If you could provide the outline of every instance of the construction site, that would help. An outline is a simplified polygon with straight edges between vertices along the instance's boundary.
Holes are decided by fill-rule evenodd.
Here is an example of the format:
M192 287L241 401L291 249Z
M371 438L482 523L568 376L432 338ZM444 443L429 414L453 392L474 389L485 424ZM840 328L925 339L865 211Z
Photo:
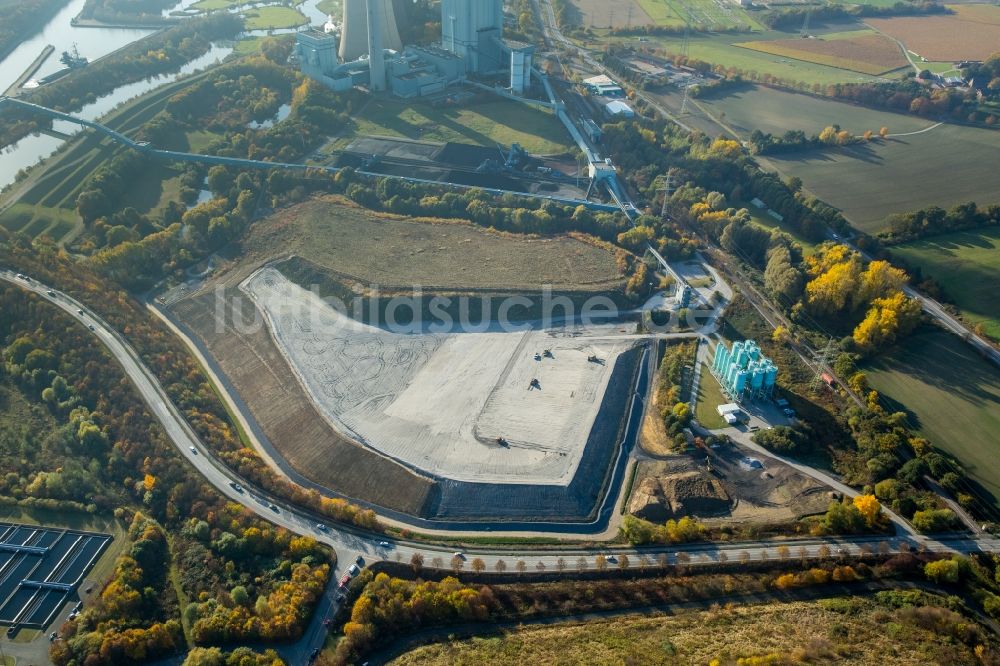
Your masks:
M211 268L158 298L165 315L200 348L207 364L240 399L272 464L300 484L430 526L466 522L586 522L594 519L606 497L615 495L642 410L634 395L645 393L649 374L642 370L650 336L636 334L638 317L600 320L586 326L556 310L545 327L540 295L545 287L573 305L594 297L619 299L624 279L613 251L578 237L532 238L496 233L466 224L449 224L374 215L333 199L316 199L259 221L237 254L215 257ZM414 305L420 311L436 297L469 298L472 327L430 328L430 320L417 324L403 311L404 330L387 325L385 314L406 285L425 284ZM335 309L329 302L361 295L365 308ZM499 308L511 296L532 304L506 314Z
M479 483L567 485L574 477L619 356L643 340L630 325L571 326L510 332L463 332L400 334L355 321L269 267L256 272L241 286L265 316L275 340L307 392L329 423L343 434L416 471L437 478Z
M835 495L828 486L774 459L756 457L735 446L725 445L712 449L708 456L697 454L678 454L639 462L635 484L628 505L629 513L657 523L690 515L711 525L755 524L760 525L789 522L824 512Z

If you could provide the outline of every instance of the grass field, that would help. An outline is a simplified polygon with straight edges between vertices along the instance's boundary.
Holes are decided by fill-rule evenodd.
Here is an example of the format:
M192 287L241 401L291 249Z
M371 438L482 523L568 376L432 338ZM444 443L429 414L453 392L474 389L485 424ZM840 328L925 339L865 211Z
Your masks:
M692 35L689 44L689 55L693 58L711 63L759 73L767 73L782 79L801 82L811 85L825 85L839 83L853 83L878 80L873 76L818 63L801 61L744 48L737 45L752 38L756 41L771 41L784 40L798 36L796 32L764 31L765 32L721 34L698 33ZM651 36L648 41L672 55L681 54L683 40L681 36Z
M310 20L295 8L282 6L266 6L244 12L246 29L257 30L266 30L292 28L308 24Z
M337 18L342 12L342 0L320 0L316 5L318 10L328 15L332 15Z
M816 243L807 240L786 222L780 222L750 204L743 204L751 214L751 222L757 226L768 229L778 229L786 233L802 246L803 252L806 256L812 254L816 248Z
M395 666L430 666L488 664L496 666L529 664L590 665L636 664L750 664L835 663L845 665L880 664L977 663L970 647L919 626L907 613L882 606L870 598L844 597L806 602L774 602L661 615L618 617L610 620L530 626L419 647L389 662Z
M595 245L569 237L536 238L492 232L470 224L446 222L437 223L383 216L328 196L286 209L254 225L246 245L261 253L297 254L313 263L373 285L410 287L416 285L454 289L535 289L550 284L553 289L600 290L621 286L621 279L612 253Z
M735 44L742 47L771 54L872 75L881 75L900 68L908 66L908 62L895 42L872 31L861 30L842 33L832 33L816 39L806 39L796 38L773 41L754 41Z
M706 429L716 429L728 427L725 420L717 413L716 406L730 402L723 393L720 384L712 374L708 365L702 364L699 382L697 399L695 409L695 419Z
M550 154L563 153L573 148L571 138L554 114L502 98L492 98L484 102L462 107L441 108L410 101L374 100L353 117L356 135L395 136L434 142L462 142L486 146L519 144L529 152L536 154ZM342 137L337 143L344 145L351 137Z
M29 179L31 184L17 203L0 215L0 226L13 230L19 230L36 235L44 231L57 240L79 227L80 222L75 210L76 197L85 181L119 148L101 135L86 132L64 150L33 171ZM170 96L199 79L200 75L182 81L166 84L125 104L101 119L103 123L127 135L131 134L162 110ZM171 186L163 185L164 190Z
M1000 16L1000 9L992 7L995 12L988 11L986 7L974 9L972 14L954 16L942 15L911 17L870 18L865 21L874 28L901 42L911 51L930 61L984 60L1000 48L1000 19L992 23L993 15ZM965 20L973 15L975 20ZM992 19L987 23L984 18Z
M871 109L809 95L760 86L747 85L724 95L714 95L696 100L744 139L755 129L781 136L786 130L800 130L808 135L817 134L826 126L838 125L854 134L861 134L868 129L876 130L885 125L893 132L912 132L931 126L933 122L917 117Z
M933 205L947 208L971 200L983 205L1000 202L1000 181L992 170L983 166L995 163L1000 145L1000 131L945 124L920 134L892 137L885 143L860 144L842 149L767 157L765 161L786 175L798 175L812 194L843 211L848 220L861 230L871 233L883 230L885 218L892 213L906 212ZM893 116L900 121L886 126L894 133L907 124L902 116ZM798 115L789 111L789 119Z
M872 386L888 399L894 408L906 410L920 435L925 437L935 446L955 456L963 463L971 478L992 494L994 507L1000 497L1000 478L997 474L997 458L1000 452L1000 373L990 364L976 355L956 337L946 332L922 332L910 338L865 370Z
M1000 279L1000 229L991 229L954 233L913 242L891 248L892 253L901 257L909 264L919 267L925 276L932 277L941 284L948 295L961 310L964 319L973 324L982 324L987 335L1000 341L1000 292L995 288Z

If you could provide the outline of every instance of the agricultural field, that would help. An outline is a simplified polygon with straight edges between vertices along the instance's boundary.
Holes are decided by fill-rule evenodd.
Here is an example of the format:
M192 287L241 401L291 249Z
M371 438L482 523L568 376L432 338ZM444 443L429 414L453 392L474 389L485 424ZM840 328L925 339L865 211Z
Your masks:
M893 133L914 132L931 126L933 122L918 117L871 109L807 94L797 93L760 86L748 85L721 95L712 95L697 99L697 103L745 140L755 128L778 136L789 130L800 130L809 135L818 134L825 126L838 125L858 136L868 129L876 132L884 125Z
M901 42L912 52L929 61L984 60L1000 48L1000 20L985 23L984 18L992 19L994 12L990 12L984 7L973 9L973 14L942 15L911 17L869 18L865 22L875 29ZM1000 8L993 7L995 14L1000 15Z
M393 666L442 666L454 664L492 664L496 666L527 664L699 664L718 663L735 664L836 663L844 666L881 663L908 664L946 663L957 664L979 663L971 648L955 640L950 634L930 631L917 613L880 604L875 599L856 596L809 601L777 602L728 606L709 610L626 616L585 622L532 625L496 630L485 635L426 645L406 652L389 663Z
M1000 340L1000 295L996 287L1000 280L1000 229L991 228L983 230L968 231L937 236L892 247L891 252L905 260L908 264L920 268L924 276L933 278L943 286L945 292L961 310L963 319L973 325L981 324L986 334L996 340Z
M486 146L519 144L530 153L541 155L565 153L574 147L568 133L554 114L512 101L492 97L483 102L460 107L442 108L411 101L404 102L385 99L373 100L352 118L354 130L338 137L337 145L346 145L356 136L387 136L434 142L460 142Z
M693 29L704 30L717 30L738 28L751 29L761 29L760 25L743 9L729 0L637 0L645 12L650 17L655 25L671 25L684 26L686 17Z
M678 20L666 7L657 7L658 14L656 16L649 14L644 6L650 0L622 0L612 3L601 0L570 0L567 4L565 20L571 25L577 25L592 28L627 28L630 24L634 26L649 25L671 25L671 19Z
M999 452L997 434L1000 430L1000 373L989 363L979 357L957 337L942 331L927 331L915 335L865 368L870 383L889 403L890 408L906 411L919 435L926 438L936 447L954 456L963 464L970 477L992 495L992 505L997 506L1000 495L1000 480L996 473L996 460Z
M750 41L781 41L797 37L797 32L768 31L763 32L714 34L708 33L692 33L689 44L689 54L692 58L727 67L734 67L747 72L765 73L782 80L801 83L808 86L822 86L839 83L852 83L878 81L880 77L823 64L790 58L745 48L738 44ZM681 54L683 40L681 35L672 36L650 36L648 40L650 44L672 55ZM840 25L831 28L839 31L858 27L858 24ZM821 35L822 31L817 30L816 34Z
M566 16L566 23L598 30L644 26L684 26L686 16L695 30L729 30L733 29L758 30L762 27L743 9L728 0L626 0L611 3L598 0L570 0Z
M1000 131L944 124L922 133L892 136L887 141L855 145L840 149L771 156L759 160L784 174L800 176L806 189L817 197L842 210L846 218L856 227L868 233L875 233L885 228L885 218L892 213L906 212L934 205L946 208L972 200L983 205L1000 202L1000 182L986 165L994 163L1000 147ZM899 132L899 127L906 124L903 116L893 116L900 121L889 126L891 134Z
M964 21L978 22L996 25L1000 25L1000 7L994 4L980 4L947 5L956 14L958 18Z
M908 66L908 62L897 44L889 38L869 30L860 30L838 33L832 33L813 39L797 38L773 41L753 41L735 44L742 47L771 54L872 75L881 75Z

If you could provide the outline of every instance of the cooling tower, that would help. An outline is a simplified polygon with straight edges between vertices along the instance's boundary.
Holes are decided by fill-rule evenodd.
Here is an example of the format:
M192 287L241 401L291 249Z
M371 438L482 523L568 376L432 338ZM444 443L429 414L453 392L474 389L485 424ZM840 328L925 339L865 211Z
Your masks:
M339 55L344 62L356 60L369 52L369 40L366 2L372 3L372 13L380 19L379 40L383 48L401 51L402 46L394 13L392 0L343 0L343 24L340 42Z

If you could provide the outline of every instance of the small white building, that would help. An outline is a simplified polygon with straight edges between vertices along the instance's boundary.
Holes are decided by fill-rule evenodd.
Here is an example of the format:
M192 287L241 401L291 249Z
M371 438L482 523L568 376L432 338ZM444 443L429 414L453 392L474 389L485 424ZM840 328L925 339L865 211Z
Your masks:
M634 111L626 102L619 100L615 100L607 103L604 107L606 115L612 118L632 118L636 115Z
M740 420L741 410L738 404L734 403L725 403L717 406L717 413L725 420L728 425L736 425Z

